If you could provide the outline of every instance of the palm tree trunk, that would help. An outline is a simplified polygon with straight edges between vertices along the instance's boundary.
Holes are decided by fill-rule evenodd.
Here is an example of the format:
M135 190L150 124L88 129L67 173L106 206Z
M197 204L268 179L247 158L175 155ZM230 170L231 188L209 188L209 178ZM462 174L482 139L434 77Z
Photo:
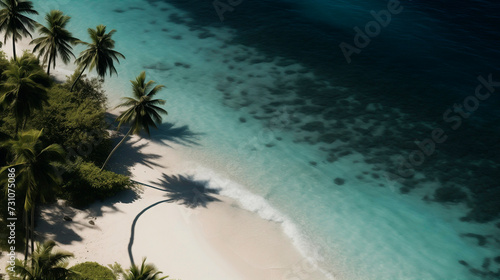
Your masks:
M102 171L112 155L117 149L131 133L133 128L132 126L127 133L123 138L114 148L110 153L107 158L103 165L102 164L101 171Z
M33 204L31 211L31 254L33 257L34 249L34 231L35 209L35 204ZM32 262L32 268L34 264Z
M85 65L79 76L76 78L71 87L70 92L73 92L73 90L76 84L83 74L87 67L87 65Z
M51 76L50 75L50 68L52 60L52 55L50 55L49 58L47 69L47 75Z
M25 222L25 252L24 261L24 265L26 265L27 257L28 257L29 243L29 239L28 216L27 210L25 208L25 216L24 214Z
M24 118L21 128L23 130L24 130L27 123L27 120L29 119L25 118Z
M13 34L12 38L13 36L12 40L13 46L13 57L15 61L17 57L16 56L16 50L15 41L15 37Z

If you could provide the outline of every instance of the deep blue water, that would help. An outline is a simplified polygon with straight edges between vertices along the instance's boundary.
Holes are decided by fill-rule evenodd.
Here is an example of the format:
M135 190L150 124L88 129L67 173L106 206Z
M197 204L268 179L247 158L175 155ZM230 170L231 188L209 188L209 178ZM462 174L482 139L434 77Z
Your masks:
M388 1L243 1L232 10L224 13L224 21L214 21L214 7L210 1L166 1L191 13L194 21L189 24L194 28L221 26L237 29L234 42L257 48L270 57L280 56L307 66L320 80L340 84L351 89L361 103L346 110L339 102L341 96L333 90L326 89L319 83L306 79L297 81L296 90L300 97L310 101L313 106L304 106L298 109L320 120L342 119L348 121L363 116L355 114L372 102L398 110L406 115L403 127L391 127L392 132L379 138L365 137L352 143L355 149L368 151L379 146L395 148L393 154L410 152L417 146L410 143L429 137L433 128L443 128L449 137L444 145L438 145L438 153L420 169L425 173L442 179L444 184L454 180L459 173L472 172L467 178L459 178L459 183L470 189L474 193L485 187L497 187L500 173L496 168L499 157L499 95L494 93L486 100L479 102L479 107L467 118L463 118L460 127L456 130L450 129L456 122L444 121L443 114L455 104L462 104L466 97L474 94L479 82L476 78L481 75L486 78L491 74L494 81L500 80L500 54L499 49L500 3L493 1L400 1L403 12L392 16L390 23L358 54L352 54L352 63L347 63L338 45L343 42L353 45L356 25L363 29L368 22L373 20L370 10L379 11L387 7ZM323 134L336 133L338 127L311 127ZM488 168L477 168L469 165L479 165L486 160L491 161ZM456 164L455 168L443 167L444 161ZM416 182L408 182L406 188L413 188ZM384 164L395 166L384 158ZM377 114L368 118L384 118ZM443 172L453 173L444 177ZM150 0L153 5L159 1ZM479 217L478 220L492 219ZM457 115L453 112L448 117Z

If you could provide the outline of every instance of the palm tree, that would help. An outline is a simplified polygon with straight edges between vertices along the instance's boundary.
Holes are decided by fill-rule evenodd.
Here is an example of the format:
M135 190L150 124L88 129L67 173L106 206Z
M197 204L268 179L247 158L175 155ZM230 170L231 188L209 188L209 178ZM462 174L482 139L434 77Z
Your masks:
M32 40L31 44L36 44L32 52L39 52L38 58L43 57L43 64L48 61L47 70L47 74L50 75L50 70L51 64L55 69L58 53L62 59L65 64L69 62L71 57L75 57L72 51L72 47L78 40L77 38L73 37L71 33L65 28L71 17L64 15L60 10L53 10L44 17L47 23L47 27L37 23L38 31L42 36L42 37Z
M130 269L129 272L124 275L124 280L160 280L168 278L170 276L165 276L160 278L160 274L162 274L162 272L157 270L157 268L152 264L145 264L146 258L144 258L142 262L142 264L140 268L134 264L132 264Z
M37 244L36 250L30 258L30 264L26 264L18 259L15 260L14 271L13 275L11 275L11 279L42 280L65 280L68 276L76 273L66 268L68 259L74 256L72 253L60 251L54 253L53 250L56 245L55 241L49 240L41 244Z
M9 110L14 116L16 123L15 133L17 133L20 127L24 129L27 121L31 116L35 109L42 109L43 103L47 103L48 98L45 86L50 85L50 80L46 74L39 68L38 60L31 55L25 53L22 57L13 61L8 68L3 73L7 78L0 92L0 105Z
M115 46L115 42L111 37L117 31L113 29L108 33L106 33L106 26L102 25L98 25L95 30L90 28L87 30L93 43L88 43L79 41L79 43L86 45L87 49L82 52L75 62L81 70L80 74L73 83L70 91L73 91L75 85L88 66L90 71L95 68L99 77L104 78L108 70L109 70L111 76L113 73L117 74L116 68L114 66L114 61L119 62L119 57L125 59L125 55L113 50Z
M0 144L1 147L6 147L9 149L11 164L0 169L0 176L5 180L9 168L15 168L17 186L21 187L24 195L24 212L26 231L25 259L27 258L28 252L28 241L31 237L31 242L32 254L34 249L34 216L36 204L39 200L43 202L49 197L54 196L54 189L61 182L55 167L55 163L64 163L64 149L57 144L46 146L42 143L41 138L44 131L30 130L31 131L22 132L14 139L10 139L5 141ZM31 218L28 220L28 214L31 210ZM31 221L31 226L28 226L29 220ZM8 184L1 184L5 186Z
M5 32L4 43L6 42L9 37L12 37L13 51L13 58L16 59L16 52L15 43L24 36L28 36L32 37L29 31L33 31L35 26L36 22L25 15L38 15L37 11L33 9L33 5L32 1L24 0L1 0L0 5L3 8L0 12L0 31Z
M161 114L168 114L166 110L157 106L165 104L166 101L161 99L152 99L159 91L165 87L164 85L157 85L153 87L155 83L154 81L145 82L146 78L146 73L143 71L136 79L135 81L131 81L132 85L133 97L127 97L123 98L124 102L116 107L128 107L117 119L119 122L118 129L124 124L130 125L130 129L120 142L115 147L111 152L101 168L101 171L107 163L111 156L130 134L138 134L143 129L150 137L150 127L157 128L157 124L161 124L162 120Z

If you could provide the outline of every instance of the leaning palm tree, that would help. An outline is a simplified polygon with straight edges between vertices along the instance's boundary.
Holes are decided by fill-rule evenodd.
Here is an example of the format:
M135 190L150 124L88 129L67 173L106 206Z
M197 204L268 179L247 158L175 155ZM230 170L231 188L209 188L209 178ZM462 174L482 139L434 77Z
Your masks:
M133 97L127 97L123 98L124 102L116 107L129 107L125 111L121 113L117 120L119 122L118 129L124 124L130 125L130 129L120 142L115 147L111 152L101 168L101 171L109 160L111 156L130 134L138 134L143 129L150 137L150 127L157 128L157 124L161 124L162 120L161 114L168 114L166 110L157 106L165 104L166 101L161 99L152 99L159 91L165 87L164 85L160 85L152 86L156 83L153 81L146 82L146 73L143 71L136 79L135 81L131 81L132 85Z
M8 148L9 152L10 165L4 167L0 169L0 182L8 178L6 174L9 168L15 168L16 172L16 185L21 188L19 192L24 194L24 214L26 231L25 259L28 254L28 240L31 239L32 254L34 249L34 216L36 204L39 201L43 202L48 198L54 196L54 190L59 185L60 181L55 164L64 162L64 150L60 145L54 144L47 146L43 144L41 138L44 131L30 130L31 131L21 132L16 138L7 140L1 143L0 146ZM31 217L28 219L28 212L31 212ZM2 184L3 187L8 184Z
M25 53L22 57L13 61L8 68L3 73L7 78L0 90L0 105L12 113L16 121L15 133L18 133L19 128L24 129L27 121L32 115L35 109L41 109L44 103L47 103L48 97L46 87L50 84L50 80L46 74L39 67L38 60L31 55Z
M32 37L30 31L33 31L35 26L36 22L25 15L34 15L39 13L35 10L34 11L32 1L24 0L0 0L0 7L3 7L0 11L0 31L5 32L4 39L4 44L10 36L12 37L13 51L13 58L16 59L16 52L15 43L24 36L28 36Z
M79 41L79 43L86 45L87 49L82 52L75 62L81 70L79 75L73 83L70 91L73 91L75 85L88 66L90 72L95 68L99 77L104 78L109 70L110 76L114 73L117 74L116 68L114 66L114 61L119 62L119 58L125 59L124 55L114 50L115 42L111 37L117 31L113 29L106 34L106 26L102 25L98 25L95 29L88 28L88 33L93 43L88 43Z
M71 17L64 15L60 10L52 10L44 17L47 23L47 27L37 23L38 32L43 36L32 40L31 44L35 44L33 51L39 53L38 58L43 57L43 63L47 63L47 74L50 75L50 69L51 65L55 68L56 64L56 60L59 54L65 64L69 63L71 57L75 57L72 51L72 47L78 40L77 38L73 37L71 33L65 28Z
M56 245L54 241L49 240L41 244L37 244L36 250L30 258L30 262L25 263L18 259L15 260L14 273L10 274L11 279L42 280L65 280L70 275L74 275L76 273L66 268L68 263L66 262L74 255L68 252L59 251L55 252L53 250Z
M124 280L160 280L168 278L170 276L165 276L160 278L160 274L162 274L162 272L157 270L157 268L152 264L145 264L146 258L144 258L141 267L139 267L134 264L133 263L129 271L129 272L124 274Z

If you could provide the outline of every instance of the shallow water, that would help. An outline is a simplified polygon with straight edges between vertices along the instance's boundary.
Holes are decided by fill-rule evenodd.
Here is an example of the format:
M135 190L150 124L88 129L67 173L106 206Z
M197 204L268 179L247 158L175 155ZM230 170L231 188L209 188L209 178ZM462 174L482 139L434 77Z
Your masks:
M341 279L486 279L500 268L492 259L499 254L499 229L495 227L500 199L498 161L500 150L498 116L499 96L494 94L480 102L476 110L460 122L443 120L443 113L474 93L480 76L500 81L498 42L499 4L491 1L476 1L463 6L442 1L421 1L401 2L404 11L391 17L391 22L347 63L339 47L342 41L353 45L355 25L362 28L373 19L369 12L386 9L388 1L243 1L220 19L210 2L165 0L91 1L54 0L35 4L42 13L56 7L73 17L70 27L77 37L87 40L86 29L101 23L119 31L114 35L117 49L127 57L118 67L119 77L105 78L112 105L129 92L129 81L146 69L149 78L168 86L161 97L167 99L168 123L175 123L174 130L167 123L154 133L154 138L175 141L188 147L193 164L191 172L201 179L209 179L212 187L221 189L222 194L235 198L246 208L268 219L282 223L283 229L305 256L315 259L325 274ZM440 127L448 138L429 155L419 158L417 142L432 137L432 131ZM469 203L435 203L435 191L444 187L455 194L459 188L467 196L441 196ZM294 279L307 279L308 267L298 267ZM465 236L470 233L484 235L487 244L479 247L477 238ZM412 168L402 167L401 159L417 163ZM460 263L461 259L476 268L475 272ZM459 221L466 215L470 222ZM482 265L490 257L490 266Z

